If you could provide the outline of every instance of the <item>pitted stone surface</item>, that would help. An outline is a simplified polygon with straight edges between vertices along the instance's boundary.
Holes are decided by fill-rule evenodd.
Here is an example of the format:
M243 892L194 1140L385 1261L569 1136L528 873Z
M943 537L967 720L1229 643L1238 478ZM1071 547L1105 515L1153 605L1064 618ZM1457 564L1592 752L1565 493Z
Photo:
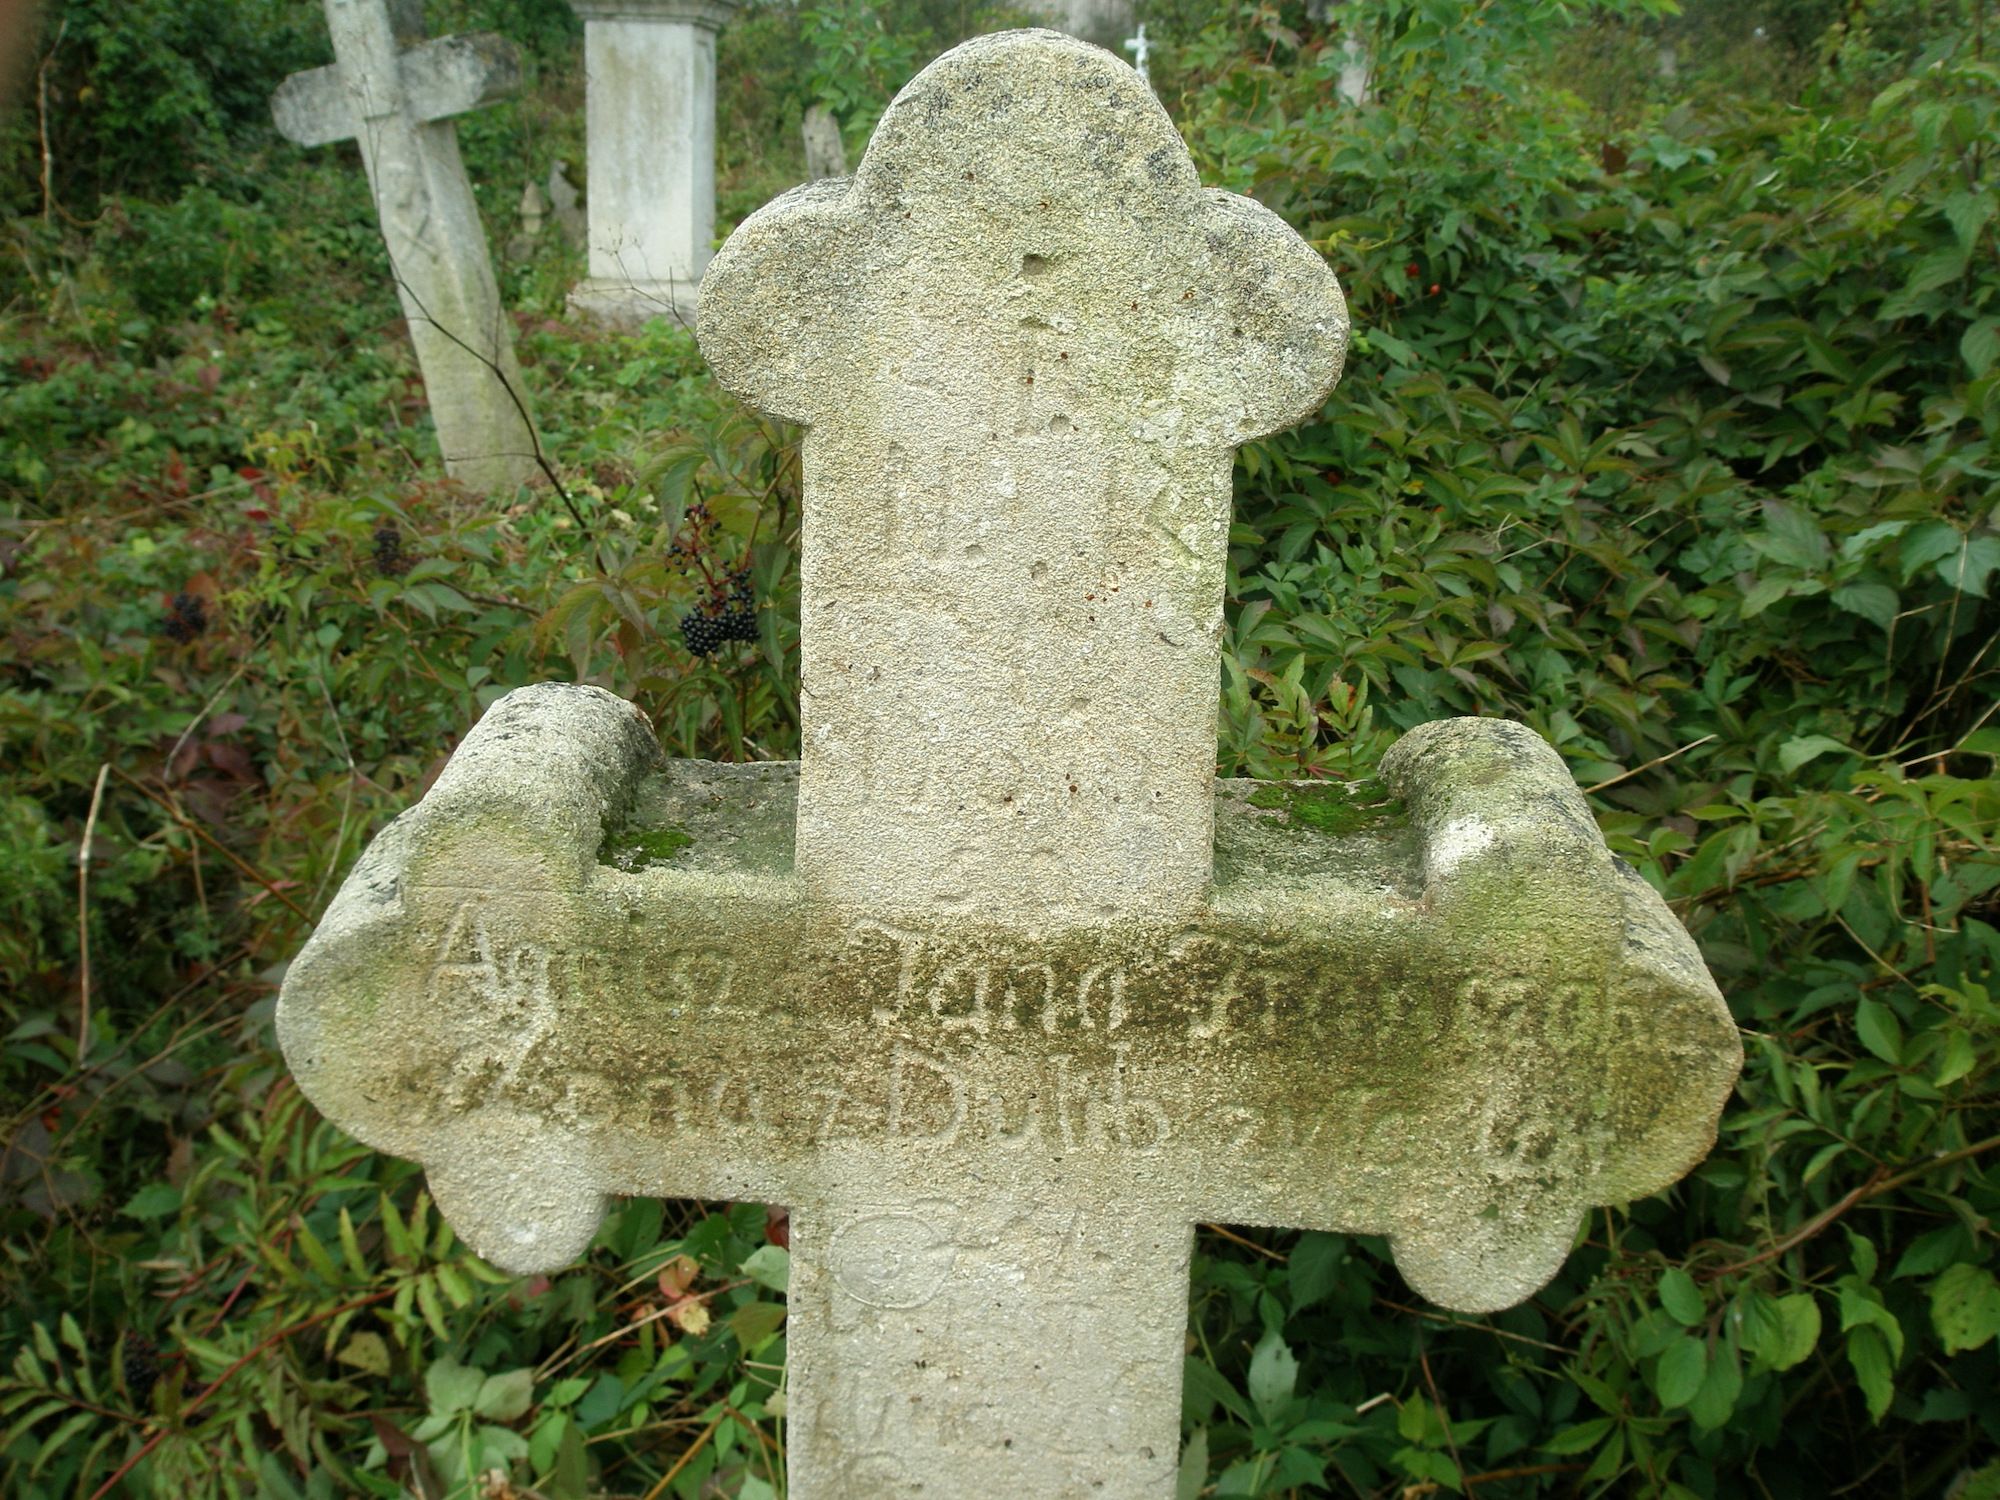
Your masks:
M285 980L278 1030L301 1087L332 1118L370 1145L423 1161L441 1209L478 1253L519 1272L555 1269L586 1248L608 1194L719 1197L791 1206L789 1492L799 1500L1165 1497L1173 1491L1191 1227L1205 1220L1384 1234L1420 1293L1469 1312L1513 1305L1555 1274L1585 1209L1657 1191L1703 1156L1741 1059L1736 1030L1691 941L1650 887L1610 855L1559 755L1522 725L1465 718L1419 727L1390 752L1378 786L1213 781L1214 637L1230 443L1307 410L1338 365L1338 290L1277 220L1199 191L1172 132L1120 62L1050 33L1010 33L942 58L891 109L856 178L781 199L718 256L701 336L728 376L780 412L807 420L806 744L800 766L664 762L639 711L599 689L551 684L510 693L468 735L427 797L375 840ZM1158 268L1198 266L1185 308L1135 295ZM1011 339L1042 336L1034 395L1007 386ZM1069 227L1031 238L1043 194ZM904 241L884 205L934 233Z
M1348 319L1334 274L1286 224L1254 201L1202 186L1165 110L1126 64L1054 31L1018 31L977 39L935 61L893 102L853 177L806 185L753 214L722 248L703 283L696 327L721 382L763 410L805 424L803 722L798 868L815 895L876 910L955 911L988 919L1059 923L1187 916L1205 901L1210 853L1208 809L1233 448L1317 411L1340 372Z

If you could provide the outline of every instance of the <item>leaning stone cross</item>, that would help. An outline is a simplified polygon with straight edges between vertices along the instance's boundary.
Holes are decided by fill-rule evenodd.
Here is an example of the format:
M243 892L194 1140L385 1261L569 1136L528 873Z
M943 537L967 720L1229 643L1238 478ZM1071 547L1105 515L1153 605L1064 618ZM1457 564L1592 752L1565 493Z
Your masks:
M376 839L288 976L278 1019L288 1060L319 1107L370 1145L423 1161L442 1210L480 1254L519 1272L554 1269L586 1248L608 1194L692 1195L790 1205L789 1469L798 1500L1169 1495L1174 1480L1192 1226L1208 1220L1385 1234L1411 1284L1445 1307L1488 1311L1525 1299L1562 1265L1584 1210L1657 1191L1702 1156L1741 1058L1735 1029L1690 940L1648 885L1610 855L1559 756L1521 725L1467 718L1420 726L1392 748L1377 786L1214 781L1212 767L1232 448L1316 410L1337 376L1347 322L1335 279L1288 227L1250 200L1202 188L1162 108L1124 63L1049 31L982 37L935 61L890 107L855 176L797 188L744 222L706 274L698 334L721 381L763 409L804 424L803 759L797 766L665 762L641 714L601 690L547 683L496 702L419 805Z
M495 100L519 86L519 58L512 44L492 34L422 41L421 0L323 0L337 62L287 79L272 100L277 127L289 139L308 148L353 138L359 142L403 311L410 327L447 472L479 491L506 489L527 481L537 468L532 414L515 356L512 333L491 268L484 229L460 156L452 117Z

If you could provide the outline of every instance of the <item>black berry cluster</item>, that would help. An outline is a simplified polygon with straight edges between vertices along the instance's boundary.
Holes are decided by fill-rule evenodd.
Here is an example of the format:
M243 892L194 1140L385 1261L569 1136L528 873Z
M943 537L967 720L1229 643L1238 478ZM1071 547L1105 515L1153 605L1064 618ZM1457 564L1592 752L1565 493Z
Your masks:
M681 633L688 650L697 656L707 656L724 644L734 641L753 642L759 639L759 629L754 612L749 607L730 607L714 615L706 614L699 608L681 617L680 624Z
M374 565L379 575L386 577L398 576L408 571L413 564L404 551L402 535L393 519L385 517L372 532Z
M716 549L716 525L705 504L690 506L683 528L669 550L669 564L696 585L697 605L678 620L683 640L689 652L705 658L729 642L755 642L760 636L748 563L733 569L725 567Z
M161 631L176 644L186 644L205 632L210 623L205 602L199 597L183 591L173 595Z
M125 1382L134 1405L143 1410L149 1406L152 1392L162 1373L159 1349L135 1331L127 1330L123 1342L123 1363Z

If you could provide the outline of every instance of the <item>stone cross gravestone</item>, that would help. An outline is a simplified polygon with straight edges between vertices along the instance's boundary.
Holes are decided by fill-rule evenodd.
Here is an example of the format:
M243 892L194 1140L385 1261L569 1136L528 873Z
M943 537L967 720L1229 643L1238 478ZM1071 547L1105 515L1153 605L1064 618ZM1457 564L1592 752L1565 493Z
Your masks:
M308 148L354 138L360 146L403 311L410 327L447 472L479 491L501 490L524 483L538 470L532 412L516 361L511 324L500 301L479 213L459 153L453 116L491 102L519 86L519 59L511 43L491 34L423 41L421 0L323 0L337 62L287 79L272 99L276 127L289 139Z
M714 232L715 36L736 8L736 0L570 0L585 23L588 248L590 277L571 291L571 308L616 326L635 327L656 316L691 320L696 286L709 259Z
M1133 54L1132 64L1140 79L1150 85L1149 63L1153 45L1147 37L1144 22L1139 25L1136 35L1123 41L1123 49Z
M814 103L803 115L801 125L807 180L814 181L847 175L848 167L838 119L825 103Z
M608 1194L692 1195L791 1207L788 1454L795 1497L1164 1497L1173 1491L1192 1226L1204 1220L1385 1234L1411 1284L1448 1308L1511 1306L1555 1274L1586 1208L1655 1192L1702 1157L1741 1059L1736 1031L1692 943L1650 887L1609 853L1560 757L1521 725L1465 718L1414 729L1384 759L1379 787L1214 781L1212 770L1232 447L1315 411L1339 372L1346 311L1324 262L1252 200L1202 187L1160 104L1121 61L1052 32L981 37L936 60L890 106L853 177L799 187L748 219L716 258L701 291L699 337L721 380L761 408L806 425L801 764L666 762L640 712L594 687L522 688L489 708L420 804L376 839L288 974L277 1018L286 1055L310 1098L364 1142L424 1162L438 1205L479 1253L518 1272L555 1269L587 1247Z

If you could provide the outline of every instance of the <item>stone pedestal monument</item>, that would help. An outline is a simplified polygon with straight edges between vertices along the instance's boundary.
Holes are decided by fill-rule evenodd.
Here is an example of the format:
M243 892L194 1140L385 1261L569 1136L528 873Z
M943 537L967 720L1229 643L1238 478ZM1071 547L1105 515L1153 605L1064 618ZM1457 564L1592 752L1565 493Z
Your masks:
M635 327L657 315L691 322L696 288L710 257L714 233L715 35L737 7L734 0L570 0L586 24L588 279L571 291L570 304L577 311L619 326Z
M354 138L361 148L401 305L409 324L447 472L479 491L503 490L524 483L540 470L531 406L516 362L512 326L499 299L482 222L458 150L453 116L494 101L519 86L519 59L511 43L491 34L423 40L421 0L323 0L337 62L286 80L272 100L279 132L305 147Z
M1559 755L1522 725L1470 718L1423 725L1392 748L1376 785L1216 782L1212 770L1233 448L1316 412L1338 376L1348 323L1335 277L1286 224L1252 200L1203 186L1160 104L1122 61L1050 31L980 37L933 62L886 112L854 176L801 186L747 219L707 271L697 332L720 380L756 407L804 425L803 761L741 766L666 761L639 711L594 687L525 687L492 706L420 804L376 839L285 980L279 1035L303 1089L330 1117L374 1147L422 1160L441 1210L479 1253L518 1272L554 1270L587 1247L608 1193L780 1202L792 1208L788 1464L796 1500L1082 1496L1161 1500L1173 1492L1192 1226L1204 1219L1384 1234L1419 1292L1459 1310L1497 1310L1526 1298L1560 1268L1584 1211L1657 1191L1701 1159L1741 1060L1737 1032L1692 943L1648 884L1610 855Z

